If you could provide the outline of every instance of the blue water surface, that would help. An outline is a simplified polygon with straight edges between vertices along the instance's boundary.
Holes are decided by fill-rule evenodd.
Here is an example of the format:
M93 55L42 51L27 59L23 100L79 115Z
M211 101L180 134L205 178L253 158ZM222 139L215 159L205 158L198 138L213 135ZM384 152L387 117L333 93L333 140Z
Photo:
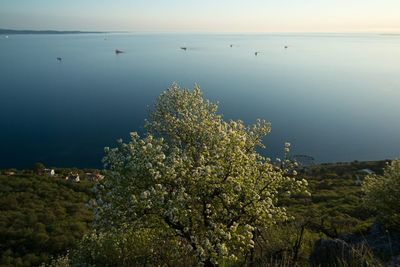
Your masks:
M400 157L400 36L371 34L260 34L256 35L200 34L119 34L23 35L0 36L0 168L29 167L35 162L43 162L46 166L69 167L101 167L104 146L115 146L117 138L127 139L130 131L142 131L143 122L156 97L174 81L185 87L192 87L196 82L203 90L206 98L220 102L219 111L228 119L240 119L249 124L262 117L272 123L272 132L265 140L267 147L262 153L271 157L282 156L283 144L286 140L292 143L292 153L311 155L319 162L386 159ZM115 55L115 49L125 50L123 54Z

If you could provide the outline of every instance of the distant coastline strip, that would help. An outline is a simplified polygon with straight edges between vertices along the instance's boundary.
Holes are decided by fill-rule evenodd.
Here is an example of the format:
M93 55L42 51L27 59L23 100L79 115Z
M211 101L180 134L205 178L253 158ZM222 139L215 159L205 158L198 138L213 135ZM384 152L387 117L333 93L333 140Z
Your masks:
M0 34L4 35L21 34L102 34L107 33L109 32L93 31L67 31L47 30L18 30L4 29L0 29Z

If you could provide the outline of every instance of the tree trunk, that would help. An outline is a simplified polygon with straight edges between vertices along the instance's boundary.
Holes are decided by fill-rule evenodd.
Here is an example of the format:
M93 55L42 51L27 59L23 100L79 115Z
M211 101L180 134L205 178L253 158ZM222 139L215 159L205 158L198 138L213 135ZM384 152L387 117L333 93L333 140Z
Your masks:
M255 244L254 247L252 249L251 247L250 254L250 258L249 267L254 267L255 265ZM253 237L252 239L254 243L254 245L256 241L257 237L257 232L255 231L253 231Z

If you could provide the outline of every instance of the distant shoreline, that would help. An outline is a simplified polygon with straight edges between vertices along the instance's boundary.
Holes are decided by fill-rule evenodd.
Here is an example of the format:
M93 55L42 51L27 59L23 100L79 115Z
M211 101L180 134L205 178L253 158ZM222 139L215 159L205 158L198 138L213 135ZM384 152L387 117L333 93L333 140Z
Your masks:
M387 36L400 36L400 33L385 33L383 34L380 35Z
M0 34L3 35L23 34L102 34L107 33L109 32L93 31L67 31L47 30L20 30L4 29L0 29Z
M368 166L372 166L372 169L377 166L383 167L388 162L395 160L396 159L384 159L380 160L368 160L360 161L356 160L352 161L325 162L317 162L313 164L308 166L303 167L309 169L321 167L326 168L339 168L349 166L362 166L362 168L366 168ZM59 167L52 165L46 165L47 167L53 169L63 169L86 170L100 170L104 168L97 166L82 166L78 167L74 166L59 166ZM0 174L9 171L20 171L29 170L31 167L27 166L19 168L15 167L8 167L2 166L4 167L0 167Z
M84 34L95 34L118 33L130 33L153 34L194 34L229 35L263 35L267 34L272 35L321 35L334 36L341 35L364 34L374 34L380 36L400 36L400 33L395 32L391 33L382 33L376 32L372 33L352 32L180 32L168 31L164 32L154 31L156 32L150 31L93 31L65 30L26 30L4 29L0 28L0 35L26 34Z

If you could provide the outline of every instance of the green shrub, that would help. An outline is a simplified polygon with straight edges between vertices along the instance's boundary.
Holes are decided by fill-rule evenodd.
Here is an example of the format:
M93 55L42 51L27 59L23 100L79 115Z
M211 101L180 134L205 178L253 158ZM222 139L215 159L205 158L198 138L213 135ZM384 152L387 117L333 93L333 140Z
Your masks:
M173 233L169 232L165 232L160 228L142 228L138 230L129 230L114 232L104 232L100 233L95 231L89 235L85 236L76 249L72 251L69 262L70 266L162 266L167 263L171 266L195 266L195 258L192 250L183 248L179 238Z
M391 228L400 229L400 160L396 160L389 164L384 169L384 175L368 175L365 179L362 188L365 193L365 203L367 207L377 212L378 220L386 226Z

